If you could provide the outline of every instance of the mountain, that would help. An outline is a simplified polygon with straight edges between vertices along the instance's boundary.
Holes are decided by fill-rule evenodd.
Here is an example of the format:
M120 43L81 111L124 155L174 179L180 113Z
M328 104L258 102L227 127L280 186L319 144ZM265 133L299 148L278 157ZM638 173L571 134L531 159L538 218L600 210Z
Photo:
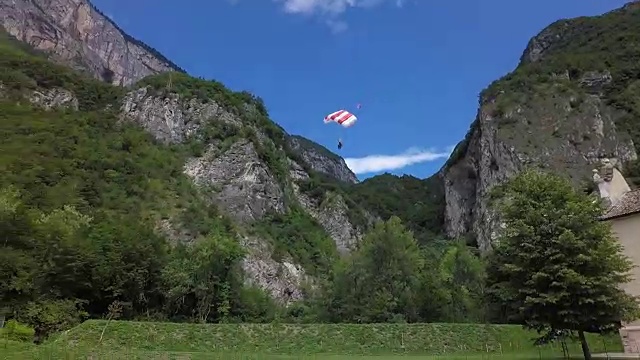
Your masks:
M95 220L97 224L112 223L118 219L157 233L175 243L189 243L218 232L237 239L247 252L242 264L247 280L285 302L301 298L300 287L307 274L314 276L325 272L339 253L347 251L359 238L367 225L366 214L352 202L348 203L339 190L310 195L314 188L308 185L322 174L338 185L341 178L354 183L355 177L340 158L308 140L290 136L269 119L262 101L246 93L233 93L217 82L196 79L179 72L164 73L147 77L127 88L110 85L52 63L42 54L23 45L4 32L0 44L0 72L1 124L3 136L0 185L18 187L28 207L49 211L69 204Z
M634 44L640 43L640 2L632 2L621 8L602 15L557 21L543 30L529 42L516 69L493 83L481 93L478 113L463 141L458 144L451 157L437 175L444 184L446 233L453 237L469 234L473 237L482 251L489 251L500 221L488 205L490 189L528 166L540 167L569 176L577 186L590 177L592 166L604 157L617 159L628 177L637 178L638 170L636 145L640 142L640 50Z
M51 58L59 62L84 71L96 78L118 85L129 85L146 76L170 70L184 72L183 70L154 49L123 32L111 19L104 15L86 0L0 0L0 24L12 35L39 50L46 51Z
M69 204L95 220L94 229L121 223L144 232L152 232L176 244L190 244L218 233L237 239L246 252L241 265L246 281L266 291L272 297L286 303L300 299L304 283L326 275L337 257L350 251L373 221L396 214L404 219L424 243L440 232L442 220L431 207L432 192L427 182L410 177L397 178L389 175L359 183L342 158L306 138L289 134L270 120L262 100L245 92L234 93L217 82L192 78L152 49L119 30L117 26L86 1L24 1L10 2L2 0L3 23L7 30L0 35L0 97L3 109L2 128L7 140L0 164L0 186L17 186L27 207L49 212ZM388 181L394 186L380 201L375 198L384 192ZM406 202L406 195L416 198L415 205ZM103 77L105 68L114 76Z
M191 77L156 51L129 36L85 0L0 0L4 31L0 40L0 89L3 138L7 139L0 157L0 186L14 185L22 194L22 201L31 208L49 212L69 204L95 220L94 230L118 225L116 233L126 227L167 240L174 245L199 243L203 238L222 236L236 239L243 249L242 270L246 282L266 291L272 297L286 303L301 298L306 285L324 277L337 258L351 250L374 221L397 215L423 245L445 237L465 238L486 253L500 222L488 206L489 190L528 166L544 167L571 177L578 186L590 173L593 164L603 156L617 158L631 179L640 175L634 143L640 142L638 87L640 51L629 45L638 41L640 10L636 2L601 16L557 21L530 41L517 68L482 91L478 113L468 133L439 172L426 179L386 174L358 182L341 157L307 139L287 133L270 119L261 98L245 92L232 92L219 83Z

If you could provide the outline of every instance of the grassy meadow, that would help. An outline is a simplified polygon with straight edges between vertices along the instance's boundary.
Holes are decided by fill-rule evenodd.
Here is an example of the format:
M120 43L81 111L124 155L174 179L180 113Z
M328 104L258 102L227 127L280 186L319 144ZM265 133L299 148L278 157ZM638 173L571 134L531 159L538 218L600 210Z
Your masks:
M361 360L370 359L458 360L467 359L562 359L562 351L559 344L548 345L537 347L532 344L535 333L523 329L519 326L467 324L369 324L365 325L345 324L191 324L113 321L105 328L106 321L87 321L77 327L52 337L43 344L36 345L13 342L5 339L0 346L0 359L230 359L264 360L291 359ZM592 351L597 353L622 351L619 336L604 337L591 335L589 340ZM578 357L581 353L579 344L571 342L569 346L571 353Z

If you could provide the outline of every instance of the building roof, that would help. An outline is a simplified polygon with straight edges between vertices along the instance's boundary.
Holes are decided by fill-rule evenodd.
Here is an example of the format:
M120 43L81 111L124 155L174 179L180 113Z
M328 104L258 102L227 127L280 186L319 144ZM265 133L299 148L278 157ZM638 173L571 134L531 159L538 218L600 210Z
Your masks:
M607 211L600 219L605 220L631 215L636 213L640 213L640 189L636 189L625 193L619 201L615 205L610 207Z

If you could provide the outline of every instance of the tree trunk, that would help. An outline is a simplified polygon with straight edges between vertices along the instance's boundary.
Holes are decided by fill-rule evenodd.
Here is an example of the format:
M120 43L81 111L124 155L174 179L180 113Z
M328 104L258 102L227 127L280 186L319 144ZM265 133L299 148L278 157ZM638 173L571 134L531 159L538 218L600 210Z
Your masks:
M581 329L578 333L584 357L585 360L592 360L592 358L588 344L585 336L583 331Z

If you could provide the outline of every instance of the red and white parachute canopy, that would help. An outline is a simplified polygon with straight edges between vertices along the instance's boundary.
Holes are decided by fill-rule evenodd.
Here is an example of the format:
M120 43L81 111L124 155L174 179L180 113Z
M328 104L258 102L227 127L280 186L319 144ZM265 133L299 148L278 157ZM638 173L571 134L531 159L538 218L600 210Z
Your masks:
M335 122L344 127L351 127L357 121L357 117L351 113L345 110L339 110L328 115L324 118L324 122L327 123L331 122Z

